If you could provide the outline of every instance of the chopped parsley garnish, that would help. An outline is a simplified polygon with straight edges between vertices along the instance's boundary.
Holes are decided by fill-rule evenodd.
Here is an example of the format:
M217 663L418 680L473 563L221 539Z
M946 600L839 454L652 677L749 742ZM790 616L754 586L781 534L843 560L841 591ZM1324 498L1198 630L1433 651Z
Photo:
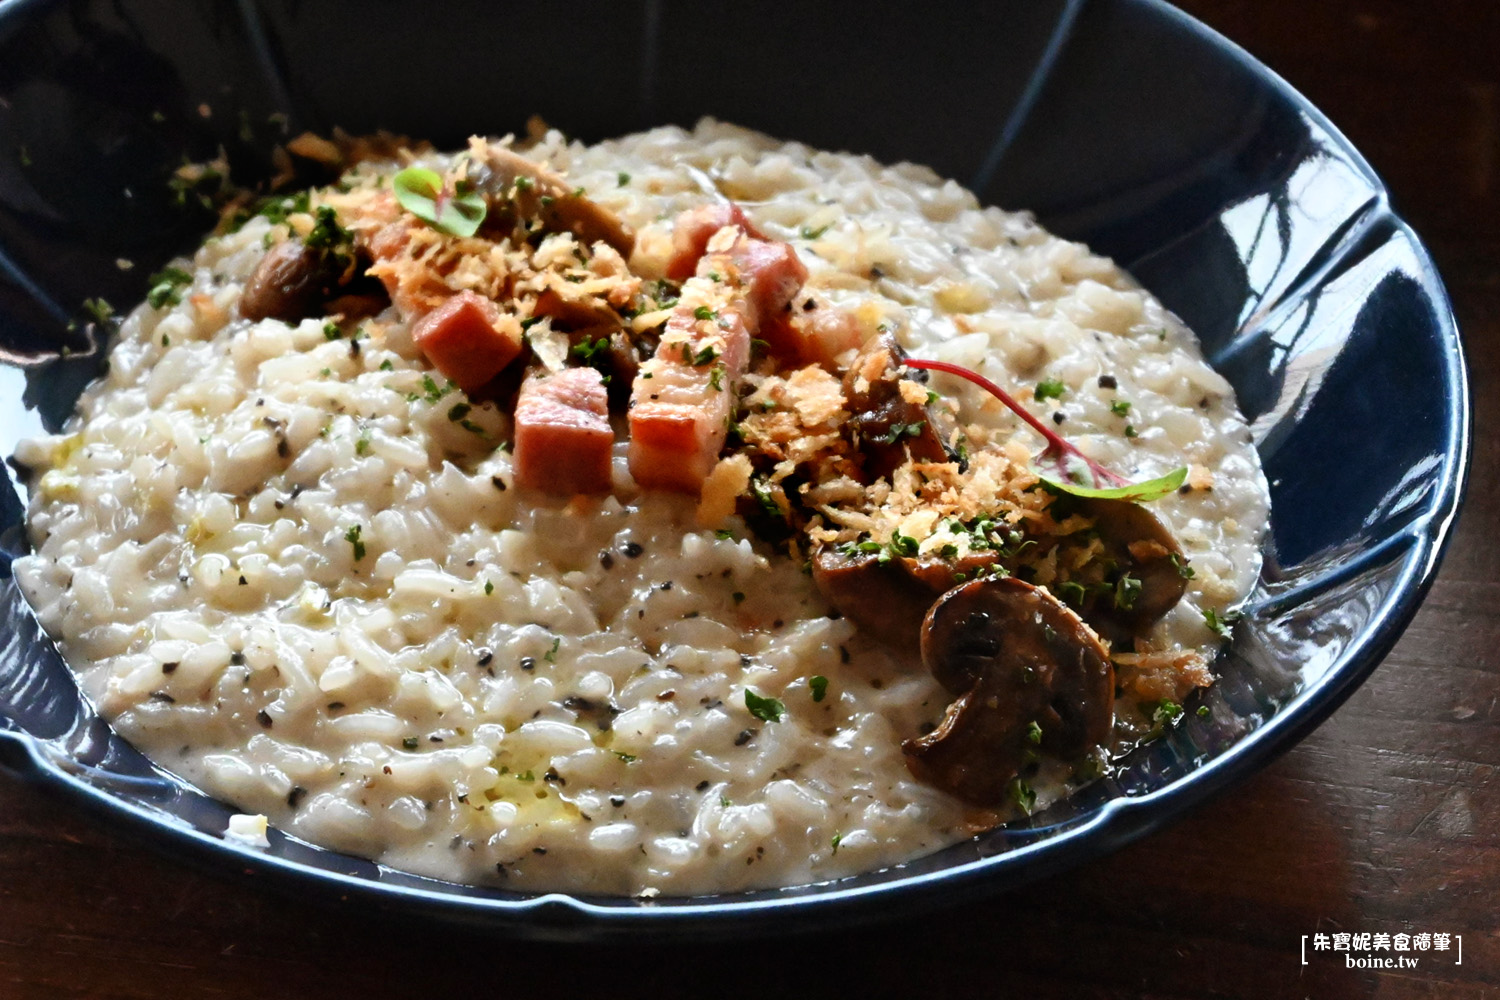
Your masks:
M309 248L327 251L337 256L352 254L353 234L339 224L337 212L329 206L319 206L315 212L316 223L304 239L304 244Z
M361 540L362 526L354 525L347 530L344 537L352 546L354 560L357 562L363 559L366 554L366 544Z
M628 172L620 171L617 175L617 187L623 187L629 184L631 180L631 176Z
M707 306L700 306L695 309L693 314L696 319L702 321L710 320L716 318L719 313Z
M691 357L691 364L696 367L701 367L711 363L717 359L720 355L716 346L709 344L704 347Z
M1127 416L1131 409L1132 404L1126 400L1116 399L1110 403L1110 409L1112 413L1118 416L1123 417Z
M361 429L359 436L355 444L356 455L363 456L370 454L371 448L371 433L370 428L366 427Z
M1061 399L1067 390L1065 385L1060 379L1047 379L1038 383L1034 390L1034 399L1040 402L1050 398Z
M1134 438L1138 436L1138 433L1133 425L1127 424L1124 430L1124 435L1128 438Z
M1043 732L1039 724L1034 720L1029 723L1027 730L1027 739L1030 743L1039 745L1042 741L1043 736Z
M832 851L832 853L836 855L842 840L842 833L836 834L831 838L830 844Z
M394 370L394 363L389 359L385 359L379 366L379 370L384 371L390 371Z
M809 686L813 702L821 702L825 699L829 682L828 677L821 675L814 675L809 680Z
M784 704L775 698L764 697L749 688L745 688L745 704L748 711L755 717L765 722L778 723L785 717L786 711Z
M571 354L581 359L587 364L593 365L598 355L609 347L609 337L602 336L592 342L586 338L571 348Z
M1180 704L1167 700L1163 700L1156 706L1151 715L1152 722L1156 725L1166 725L1171 723L1181 716L1183 709Z
M457 402L448 411L448 419L453 422L457 422L462 420L471 412L472 407L469 403L463 402Z
M612 752L623 762L628 764L638 761L640 758L636 755L631 754L623 751L616 750Z
M1127 573L1121 576L1116 583L1114 590L1114 604L1117 609L1128 611L1132 610L1142 590L1143 585L1142 580Z
M110 303L101 297L96 297L85 300L82 305L83 310L100 325L109 325L113 320L114 310Z
M1232 627L1242 616L1239 612L1234 611L1218 612L1212 608L1205 608L1202 613L1207 626L1222 638L1227 639L1231 637Z
M429 403L436 403L443 397L457 388L453 382L449 381L443 386L439 387L434 379L429 375L424 375L422 382L424 393Z
M733 531L729 529L719 529L714 532L716 538L723 540L729 540L734 538Z
M338 326L333 321L324 322L323 331L326 340L331 341L337 340L341 338L341 332Z
M557 654L560 648L560 637L555 637L548 651L543 657L548 663L555 662Z
M814 240L818 239L826 233L831 227L830 225L826 225L816 228L805 226L801 227L799 233L802 238L806 240Z
M893 533L887 547L891 555L899 557L915 557L918 553L918 542L914 537L901 535L898 531Z
M1183 558L1180 554L1174 552L1170 554L1170 558L1180 577L1184 579L1192 579L1195 575L1195 570L1188 564L1188 560Z
M403 748L407 750L416 750L419 745L418 737L412 736L403 738L402 743Z
M1210 717L1211 711L1208 705L1200 705L1196 711L1196 715L1201 718Z
M493 594L494 586L492 581L486 580L483 590L486 596Z
M712 370L710 374L710 387L717 391L722 391L723 387L722 382L725 369L724 365L717 365Z
M874 443L885 444L895 444L903 437L910 437L915 438L920 436L926 425L926 421L918 421L908 424L895 423L883 434L873 436L869 439Z
M192 275L176 267L168 267L150 277L151 287L147 294L147 302L153 308L160 309L164 307L176 305L181 301L181 288L192 283Z
M1010 783L1007 790L1010 797L1026 816L1030 816L1034 810L1036 802L1036 794L1026 781L1016 777Z

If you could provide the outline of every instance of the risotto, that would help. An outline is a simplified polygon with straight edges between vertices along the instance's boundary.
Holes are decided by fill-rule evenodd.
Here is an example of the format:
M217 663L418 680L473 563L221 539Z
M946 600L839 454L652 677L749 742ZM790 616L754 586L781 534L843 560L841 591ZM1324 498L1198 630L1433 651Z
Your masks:
M33 553L15 564L17 579L100 713L160 765L285 833L427 876L530 890L683 895L823 881L900 863L1043 807L1106 770L1109 758L1174 723L1258 573L1268 494L1230 386L1204 363L1191 332L1115 265L916 166L823 152L708 120L586 146L552 133L443 155L421 147L350 154L339 183L271 202L159 276L148 300L123 318L107 366L62 434L26 443Z

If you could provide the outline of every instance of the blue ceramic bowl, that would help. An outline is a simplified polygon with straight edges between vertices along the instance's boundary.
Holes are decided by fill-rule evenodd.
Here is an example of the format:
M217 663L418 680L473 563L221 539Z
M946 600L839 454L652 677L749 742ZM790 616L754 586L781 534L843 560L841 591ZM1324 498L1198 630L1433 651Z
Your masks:
M936 2L881 11L843 0L800 11L796 30L750 4L707 7L679 0L571 6L565 18L477 1L447 4L441 17L400 2L0 0L0 410L0 453L43 426L56 428L103 359L85 329L67 329L86 297L138 302L153 268L198 241L209 220L168 190L171 169L223 146L239 172L264 171L278 111L294 130L383 127L455 146L469 133L517 131L530 112L587 139L710 114L813 144L923 162L969 183L986 201L1035 211L1045 226L1112 256L1195 329L1250 420L1273 492L1263 577L1218 669L1221 680L1169 736L1128 756L1114 776L1044 814L884 872L779 891L653 901L512 893L432 882L276 835L263 853L222 841L229 809L158 771L99 721L4 573L0 586L0 763L140 831L176 856L311 896L495 926L530 936L594 938L639 932L719 935L895 915L1017 885L1121 846L1256 770L1324 719L1375 667L1413 614L1434 574L1465 481L1470 420L1464 364L1448 301L1426 250L1396 216L1370 167L1314 108L1241 50L1164 4L1143 0ZM0 492L6 551L23 551L22 507L13 484Z

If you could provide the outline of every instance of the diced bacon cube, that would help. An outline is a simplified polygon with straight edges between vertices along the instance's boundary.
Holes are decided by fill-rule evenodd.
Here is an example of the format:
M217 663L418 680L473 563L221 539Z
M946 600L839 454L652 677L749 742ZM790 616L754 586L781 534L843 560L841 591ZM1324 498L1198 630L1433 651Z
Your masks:
M728 254L754 314L750 324L757 329L757 336L769 343L773 352L794 364L809 359L799 331L790 323L790 305L808 278L808 271L793 248L787 242L752 239L739 240Z
M727 226L736 226L752 237L761 239L761 235L738 205L731 202L707 204L681 213L674 222L673 237L674 252L667 268L667 277L675 281L683 281L694 274L711 238L721 229Z
M607 492L611 484L611 451L615 436L608 419L606 391L602 376L596 369L579 367L550 374L531 374L522 384L515 409L514 455L516 484L521 487L561 495Z
M523 338L519 321L513 316L503 314L491 300L466 290L456 294L420 318L412 327L413 341L438 371L466 392L475 392L506 368L522 350Z
M722 306L713 319L699 320L682 306L671 319L655 357L644 364L632 387L629 463L632 474L642 488L671 490L697 494L722 450L735 403L735 386L748 364L750 334L743 317L744 304Z

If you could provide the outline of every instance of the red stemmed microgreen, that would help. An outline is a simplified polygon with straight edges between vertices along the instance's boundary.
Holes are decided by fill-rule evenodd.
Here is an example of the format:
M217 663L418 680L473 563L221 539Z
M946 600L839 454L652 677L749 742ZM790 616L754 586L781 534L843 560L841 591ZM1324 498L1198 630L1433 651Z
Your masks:
M955 364L931 359L906 358L903 363L910 368L939 371L967 380L988 392L1016 414L1048 442L1038 459L1056 469L1058 480L1043 478L1044 483L1053 489L1083 497L1144 502L1156 499L1177 489L1186 478L1187 469L1182 467L1160 478L1133 484L1091 459L1026 409L1000 386L976 372Z
M395 175L392 185L396 198L402 207L442 232L459 237L470 237L476 232L487 214L487 205L483 196L465 182L452 183L431 169L409 166Z

